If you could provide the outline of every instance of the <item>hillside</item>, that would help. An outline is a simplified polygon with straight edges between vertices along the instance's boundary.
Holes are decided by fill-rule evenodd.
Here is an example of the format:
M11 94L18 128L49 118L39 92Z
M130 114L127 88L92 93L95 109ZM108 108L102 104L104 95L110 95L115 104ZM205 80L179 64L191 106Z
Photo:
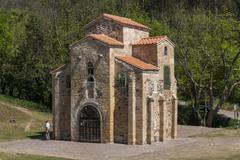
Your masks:
M18 107L10 103L5 103L7 102L0 101L0 141L4 141L11 140L26 138L41 138L42 134L43 130L44 132L43 125L45 120L51 120L51 114L49 113L41 112L20 107ZM12 123L9 121L13 120L17 121Z

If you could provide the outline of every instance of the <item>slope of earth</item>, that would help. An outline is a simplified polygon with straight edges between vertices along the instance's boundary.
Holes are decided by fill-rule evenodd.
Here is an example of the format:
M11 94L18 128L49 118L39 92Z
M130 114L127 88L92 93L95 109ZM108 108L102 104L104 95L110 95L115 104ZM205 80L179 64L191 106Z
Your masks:
M0 103L0 141L6 141L19 139L26 138L40 138L42 135L43 130L44 132L43 125L45 120L51 120L51 116L50 113L38 112L39 111L30 110L16 106L13 105L9 103L1 102Z

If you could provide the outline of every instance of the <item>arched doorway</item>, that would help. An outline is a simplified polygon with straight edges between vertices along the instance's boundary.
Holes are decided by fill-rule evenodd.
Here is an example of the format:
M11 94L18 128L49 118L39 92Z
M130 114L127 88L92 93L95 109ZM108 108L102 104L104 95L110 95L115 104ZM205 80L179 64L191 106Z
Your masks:
M99 111L94 107L92 106L87 105L89 106L85 106L82 110L81 108L80 114L79 127L79 140L85 142L100 142L101 138L101 123Z

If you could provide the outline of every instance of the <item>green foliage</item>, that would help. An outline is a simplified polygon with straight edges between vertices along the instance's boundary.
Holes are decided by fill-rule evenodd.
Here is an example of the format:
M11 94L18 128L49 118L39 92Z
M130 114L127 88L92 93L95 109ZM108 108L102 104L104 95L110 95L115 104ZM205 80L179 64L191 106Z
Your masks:
M200 125L200 120L198 118L197 114L193 109L193 108L189 106L185 106L179 105L178 108L178 124L185 125L198 125L196 126Z
M194 1L184 0L180 1L172 0L100 0L89 0L84 2L75 0L54 1L50 0L11 0L13 1L0 0L0 93L20 98L34 101L40 104L47 105L50 109L51 103L51 81L50 70L61 64L69 62L69 45L83 37L82 27L98 16L103 13L108 13L127 17L133 19L150 27L150 36L163 35L167 35L173 40L176 45L176 72L179 89L178 95L181 99L188 100L193 100L194 93L194 86L184 72L179 60L183 59L183 53L187 53L187 59L189 63L187 67L191 72L190 73L196 81L206 87L212 75L214 95L219 99L219 94L223 89L223 64L221 58L222 51L226 59L226 66L229 65L233 57L239 50L237 29L239 29L239 22L237 18L240 14L239 7L240 3L237 0L227 1L198 0ZM234 71L229 80L229 86L238 76L240 61L234 67ZM233 102L237 102L240 95L239 89L235 89L229 100ZM205 88L198 97L199 101L204 101L204 98L209 96Z
M0 93L0 101L9 103L19 106L27 108L31 110L45 111L49 111L50 110L46 107L48 106L41 105L37 103L34 102L21 99L12 97L11 96L1 95Z
M0 158L3 160L68 160L64 158L51 157L43 156L35 155L19 154L2 153L1 153L0 154Z

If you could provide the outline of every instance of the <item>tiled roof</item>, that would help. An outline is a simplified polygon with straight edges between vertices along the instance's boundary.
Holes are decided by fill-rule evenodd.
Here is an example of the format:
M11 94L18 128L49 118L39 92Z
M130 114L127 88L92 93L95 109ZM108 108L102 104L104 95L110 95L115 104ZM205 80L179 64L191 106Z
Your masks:
M97 40L107 44L111 46L123 46L123 43L118 41L117 40L103 34L91 34L87 36Z
M85 28L96 21L102 18L105 18L110 19L114 21L123 25L134 27L145 29L149 30L149 27L146 26L137 22L132 20L132 19L127 18L114 15L103 13L105 14L103 14L97 18L86 25L83 27Z
M62 64L64 65L61 65L49 72L52 74L56 72L65 68L66 66L66 64Z
M118 59L130 65L142 70L147 71L155 71L159 70L158 67L155 66L151 64L145 62L134 57L126 55L116 55L118 56L114 56Z
M91 38L97 40L106 44L110 46L121 47L123 47L123 43L118 41L117 40L110 37L106 35L102 34L92 34L88 35L82 39ZM79 42L79 41L76 42L71 45L72 46L73 46Z
M141 45L152 44L156 44L162 41L163 40L165 40L169 38L166 36L157 36L155 37L151 37L143 38L140 40L133 43L133 45Z
M103 14L103 16L109 18L118 22L122 24L133 26L139 27L141 28L148 29L150 28L146 26L137 22L132 20L132 19L127 18L114 15L108 14Z

